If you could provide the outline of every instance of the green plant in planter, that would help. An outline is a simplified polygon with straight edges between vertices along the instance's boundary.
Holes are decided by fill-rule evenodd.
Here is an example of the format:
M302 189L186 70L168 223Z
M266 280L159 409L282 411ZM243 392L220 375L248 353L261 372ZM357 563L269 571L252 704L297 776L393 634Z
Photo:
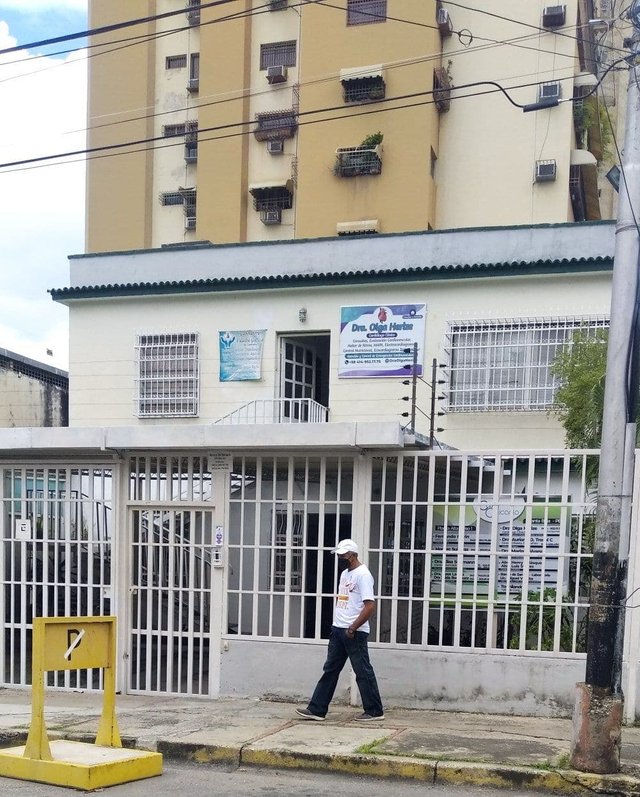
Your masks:
M381 144L384 137L382 133L379 131L364 138L360 146L364 148L373 148Z

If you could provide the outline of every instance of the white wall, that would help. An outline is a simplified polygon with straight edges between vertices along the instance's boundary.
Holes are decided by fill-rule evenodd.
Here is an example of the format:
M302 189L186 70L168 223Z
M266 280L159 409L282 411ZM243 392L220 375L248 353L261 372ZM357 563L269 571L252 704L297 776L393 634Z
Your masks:
M541 223L573 219L569 197L569 160L572 143L572 105L569 101L555 108L525 114L492 86L477 85L453 90L450 112L441 115L440 146L436 175L437 189L437 226L441 228L462 227L484 224ZM577 17L577 1L566 2L566 27L559 32L539 31L545 0L526 0L509 14L504 0L471 0L463 5L449 8L454 30L467 30L475 37L467 47L462 47L455 34L445 41L442 66L449 68L453 85L459 87L490 81L500 84L517 104L537 102L537 82L561 80L563 98L571 97L573 92L572 76L579 72L576 40L572 35ZM556 159L557 178L554 182L534 183L534 169L536 160ZM516 17L522 24L507 21Z
M383 702L387 705L413 708L546 716L570 716L573 708L575 683L584 677L584 657L497 655L468 652L389 650L370 645L370 655L377 677ZM321 673L326 654L326 643L287 643L252 641L230 636L221 663L221 695L271 696L307 702ZM339 682L335 698L337 704L349 702L351 695L349 675L347 666ZM357 687L352 693L357 700Z
M398 420L408 405L400 399L408 392L399 378L343 379L338 377L340 307L344 305L393 304L425 301L427 308L425 363L436 357L442 362L445 333L450 320L606 315L609 308L609 272L591 274L520 277L491 277L379 285L303 288L78 301L70 305L70 423L76 426L154 424L152 419L134 419L135 380L135 335L140 333L197 332L200 337L200 423L212 422L251 400L278 396L278 334L329 333L331 337L330 420ZM558 425L543 412L514 413L449 414L440 440L460 448L490 447L525 448L562 447L562 438ZM219 382L218 331L266 328L262 379L257 382ZM428 412L429 390L420 382L417 401ZM303 306L307 308L307 322L298 321L298 309ZM420 414L419 429L427 431L427 422ZM177 423L193 423L194 419L181 419Z

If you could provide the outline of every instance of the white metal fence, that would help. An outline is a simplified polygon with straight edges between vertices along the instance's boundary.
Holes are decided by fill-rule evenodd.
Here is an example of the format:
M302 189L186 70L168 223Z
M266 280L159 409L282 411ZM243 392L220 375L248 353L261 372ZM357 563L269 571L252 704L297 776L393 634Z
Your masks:
M381 643L437 648L472 648L497 651L580 653L584 652L595 510L594 495L588 491L587 475L593 468L595 456L584 453L467 455L456 452L430 453L374 458L372 465L369 547L369 565L378 586L379 600L374 636Z
M353 460L348 458L244 458L234 463L234 488L231 495L228 598L230 631L249 636L296 639L326 637L330 626L338 564L329 552L337 539L353 535L363 542L363 556L374 576L379 602L371 639L383 645L431 648L471 648L498 651L577 653L584 651L595 505L587 480L597 461L595 454L562 452L555 454L462 454L458 452L423 452L371 458L360 463L361 484L369 484L363 518L353 516Z
M498 655L579 656L584 652L594 529L595 495L588 483L597 466L597 452L464 453L455 451L426 451L413 453L234 456L231 470L214 471L207 455L150 455L132 457L119 465L4 466L0 483L3 583L0 606L4 620L0 678L3 685L27 685L30 678L31 620L36 615L109 614L117 597L123 629L120 639L129 657L127 688L133 691L210 695L221 633L248 639L314 641L326 638L331 627L339 563L330 552L340 538L355 537L375 580L379 604L370 635L377 646L397 649L489 651ZM223 543L217 542L213 476L226 483L229 492ZM52 673L48 683L69 688L97 688L98 673ZM122 468L122 483L128 486L120 507L113 507L115 468ZM118 530L120 572L112 572L111 546L116 532L114 518L124 519ZM226 568L217 570L218 594L212 588L216 549L226 546ZM123 594L112 595L112 585L118 584ZM223 574L227 598L221 599Z
M11 467L3 469L0 484L2 543L0 558L3 581L0 604L3 621L2 655L0 659L0 682L5 685L25 685L31 683L31 653L32 619L37 616L109 615L112 604L111 546L113 533L112 500L112 471L101 465L70 465L43 467ZM100 670L48 672L47 685L89 689L101 686Z

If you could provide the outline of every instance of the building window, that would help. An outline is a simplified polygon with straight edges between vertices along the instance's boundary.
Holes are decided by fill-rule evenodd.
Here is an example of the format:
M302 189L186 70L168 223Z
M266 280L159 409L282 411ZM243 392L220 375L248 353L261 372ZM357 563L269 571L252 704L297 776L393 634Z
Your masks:
M160 201L161 205L165 206L182 205L184 201L183 196L181 192L165 192L160 195Z
M164 125L162 129L162 133L163 137L176 137L185 135L186 130L186 126L185 122L180 124L174 124Z
M347 0L347 25L356 25L385 22L387 13L387 0Z
M267 187L269 188L250 189L253 199L254 210L259 211L284 210L291 209L293 200L292 193L288 187L282 186Z
M199 63L200 53L193 53L190 58L189 79L187 85L187 90L193 93L199 91Z
M171 334L148 334L138 335L136 341L137 389L137 417L173 417L198 415L199 386L198 333L173 333Z
M256 115L256 127L254 130L255 139L259 141L272 140L282 140L294 137L297 126L297 117L296 112L292 109L265 113L260 113Z
M445 68L439 67L434 70L433 75L433 99L436 109L441 113L449 112L451 101L451 84L449 76Z
M553 404L558 382L550 369L560 349L571 346L574 332L581 331L591 334L597 330L609 328L608 318L563 318L559 319L535 319L456 322L449 325L447 343L450 362L450 380L448 402L448 412L542 410L550 408Z
M186 122L185 129L185 161L188 163L193 163L197 162L198 136L198 122L196 121Z
M373 102L381 100L385 98L386 88L385 82L382 76L349 79L342 82L343 88L343 97L345 103L358 103Z
M201 9L200 8L201 4L201 0L187 0L187 7L186 12L189 25L195 26L200 24Z
M187 58L186 54L181 54L183 55L166 56L166 69L186 68L187 62Z
M281 66L292 67L296 65L296 40L275 42L260 45L260 70L266 70L270 67L275 66Z
M365 175L380 175L382 170L381 148L380 144L373 146L365 146L341 148L336 151L336 161L334 167L334 172L336 176L343 177L351 177Z

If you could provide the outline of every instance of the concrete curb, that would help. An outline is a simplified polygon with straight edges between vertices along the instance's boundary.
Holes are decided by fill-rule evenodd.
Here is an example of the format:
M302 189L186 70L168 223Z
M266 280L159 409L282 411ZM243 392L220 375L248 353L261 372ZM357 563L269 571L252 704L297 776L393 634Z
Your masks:
M327 755L275 749L268 750L252 748L250 744L240 747L227 747L158 740L157 748L167 759L200 763L220 763L271 768L326 771L363 776L427 782L434 784L545 791L569 795L590 793L623 797L640 797L640 779L624 775L600 775L568 770L544 770L528 767L445 761L397 756L350 754Z

